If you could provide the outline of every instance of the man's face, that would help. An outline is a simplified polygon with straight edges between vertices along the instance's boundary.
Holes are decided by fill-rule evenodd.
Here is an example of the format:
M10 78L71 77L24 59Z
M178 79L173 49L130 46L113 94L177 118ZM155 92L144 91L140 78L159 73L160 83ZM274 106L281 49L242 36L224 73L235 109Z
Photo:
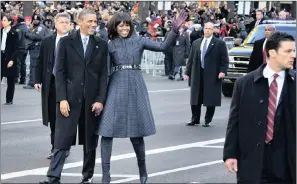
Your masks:
M97 22L96 15L92 14L88 14L84 16L78 21L78 23L80 27L80 31L85 34L88 35L93 35L95 31L97 24Z
M292 68L294 60L295 57L296 59L295 48L295 42L291 41L282 41L278 50L276 52L275 50L269 51L270 55L275 61L279 68L282 68L283 70Z
M264 33L266 38L268 38L266 39L270 38L270 36L274 33L275 29L271 26L267 25L265 27L265 33Z
M205 37L209 37L213 35L214 29L212 24L208 23L206 25L205 23L204 30L204 35Z
M70 30L70 20L68 18L64 17L61 17L57 19L55 23L55 28L56 26L57 32L58 32L62 34L64 34L68 31Z
M263 16L261 12L256 12L256 18L257 20L261 20Z

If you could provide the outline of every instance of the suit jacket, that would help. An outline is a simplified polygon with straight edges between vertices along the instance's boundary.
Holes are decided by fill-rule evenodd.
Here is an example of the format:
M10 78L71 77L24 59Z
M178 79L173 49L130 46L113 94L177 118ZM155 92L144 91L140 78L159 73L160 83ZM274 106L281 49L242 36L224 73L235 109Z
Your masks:
M46 37L46 38L42 40L40 49L39 54L36 61L35 74L35 84L42 84L41 94L42 100L42 110L43 124L48 127L49 116L48 111L49 105L48 98L50 90L52 76L54 63L54 54L56 46L55 44L56 40L56 34L54 34L54 35Z
M84 55L82 42L79 30L70 35L60 39L56 63L56 99L58 103L57 108L56 122L55 147L62 149L69 149L75 137L78 123L80 124L79 143L85 145L88 151L97 147L98 136L93 133L97 130L99 117L95 117L95 113L91 112L92 106L96 101L104 104L106 99L107 83L107 60L108 50L107 43L94 35L90 36L85 57ZM66 118L60 113L59 106L59 102L63 100L67 100L70 106L70 115ZM85 114L82 116L81 112Z
M225 42L213 36L212 40L210 42L206 52L204 61L205 65L204 70L204 89L203 102L204 106L221 106L221 85L222 79L217 79L220 72L227 74L227 72L229 61L226 44ZM200 82L201 62L201 52L200 48L203 38L194 41L190 51L189 59L187 63L185 74L191 77L191 105L198 105L199 95Z
M256 19L247 26L249 30L249 33L252 29L253 31L253 27L254 28L257 21ZM265 18L262 18L259 23L259 25L263 23L264 19Z
M263 45L265 41L265 38L255 41L253 48L253 50L250 57L250 60L248 68L248 72L254 71L255 70L263 64Z
M6 76L12 76L16 75L17 71L17 62L18 64L17 55L17 50L19 42L19 39L18 34L14 28L11 28L7 35L6 45L5 50L5 58L1 58L1 75ZM9 61L13 61L13 63L12 67L8 68L7 67ZM1 30L1 44L2 42L2 35L4 27Z
M263 77L263 70L266 64L264 64L256 70L236 80L230 109L230 113L227 127L223 158L224 161L230 158L234 158L238 160L238 170L237 177L238 183L251 183L256 184L260 183L263 164L263 157L267 125L268 103L269 90L268 79ZM293 181L296 181L296 73L292 70L286 70L285 80L278 107L276 112L276 116L279 120L278 124L283 123L285 139L284 142L275 139L273 145L276 150L272 159L274 163L278 163L279 158L283 157L285 155L278 155L286 153L285 157L287 158ZM278 170L278 166L274 166L273 170ZM278 152L285 149L285 151Z

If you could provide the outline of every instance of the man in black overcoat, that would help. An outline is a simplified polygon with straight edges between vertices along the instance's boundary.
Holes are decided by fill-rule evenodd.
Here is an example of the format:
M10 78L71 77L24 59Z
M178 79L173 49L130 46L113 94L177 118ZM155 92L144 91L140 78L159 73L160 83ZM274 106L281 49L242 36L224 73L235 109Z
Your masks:
M57 46L59 41L61 37L67 36L70 28L70 15L66 13L60 13L55 16L55 22L56 34L46 37L41 43L40 52L36 62L35 73L35 84L34 86L36 90L41 91L42 103L42 109L43 125L47 126L50 122L51 136L51 141L52 147L50 155L46 158L51 159L54 149L54 140L56 117L56 99L55 80L54 67L56 63L55 61L57 54Z
M56 95L57 107L54 152L47 175L49 180L39 183L60 183L61 174L65 161L65 154L70 148L77 134L77 125L79 130L79 144L82 144L84 153L82 174L83 178L82 183L91 183L94 171L96 155L96 149L98 142L98 135L94 134L98 127L99 114L102 110L106 98L107 84L107 60L108 50L107 43L98 37L93 35L97 25L96 13L90 10L82 10L78 16L79 30L68 36L61 38L56 62Z
M226 75L228 67L229 61L227 50L225 42L213 36L214 29L214 25L209 22L205 24L204 31L204 37L194 41L191 49L185 73L185 80L191 78L191 101L190 99L192 114L192 118L191 122L186 125L191 126L196 124L200 124L201 108L202 104L208 108L205 115L205 123L204 127L208 127L210 122L211 122L215 111L215 106L221 106L221 92L222 78Z
M267 41L265 49L267 53L268 62L252 72L239 79L235 82L234 90L231 104L224 148L223 159L228 170L233 173L237 173L237 179L238 183L260 184L261 183L296 183L296 75L295 71L291 70L295 56L295 43L294 38L286 33L275 32Z
M265 38L255 41L253 48L253 50L250 57L250 60L248 68L248 72L254 71L264 63L266 63L266 57L267 57L265 53L265 47L267 40L276 30L275 26L269 24L265 26Z

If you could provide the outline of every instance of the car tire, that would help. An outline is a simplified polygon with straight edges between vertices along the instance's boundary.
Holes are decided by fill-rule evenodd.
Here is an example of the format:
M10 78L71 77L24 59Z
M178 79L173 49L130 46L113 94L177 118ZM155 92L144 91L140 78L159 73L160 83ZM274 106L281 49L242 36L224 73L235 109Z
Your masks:
M233 88L234 84L232 83L223 83L222 86L222 92L225 97L232 97L233 92Z

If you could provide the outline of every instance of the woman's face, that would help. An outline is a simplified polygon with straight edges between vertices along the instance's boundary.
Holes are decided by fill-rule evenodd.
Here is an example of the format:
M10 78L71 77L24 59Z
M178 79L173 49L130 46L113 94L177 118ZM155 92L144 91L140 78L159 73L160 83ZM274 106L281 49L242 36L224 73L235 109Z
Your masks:
M129 35L130 31L130 25L122 22L117 26L116 30L117 28L117 32L120 37L125 38Z
M8 21L8 20L6 16L3 16L2 19L2 24L4 28L8 27L11 23L11 21Z

